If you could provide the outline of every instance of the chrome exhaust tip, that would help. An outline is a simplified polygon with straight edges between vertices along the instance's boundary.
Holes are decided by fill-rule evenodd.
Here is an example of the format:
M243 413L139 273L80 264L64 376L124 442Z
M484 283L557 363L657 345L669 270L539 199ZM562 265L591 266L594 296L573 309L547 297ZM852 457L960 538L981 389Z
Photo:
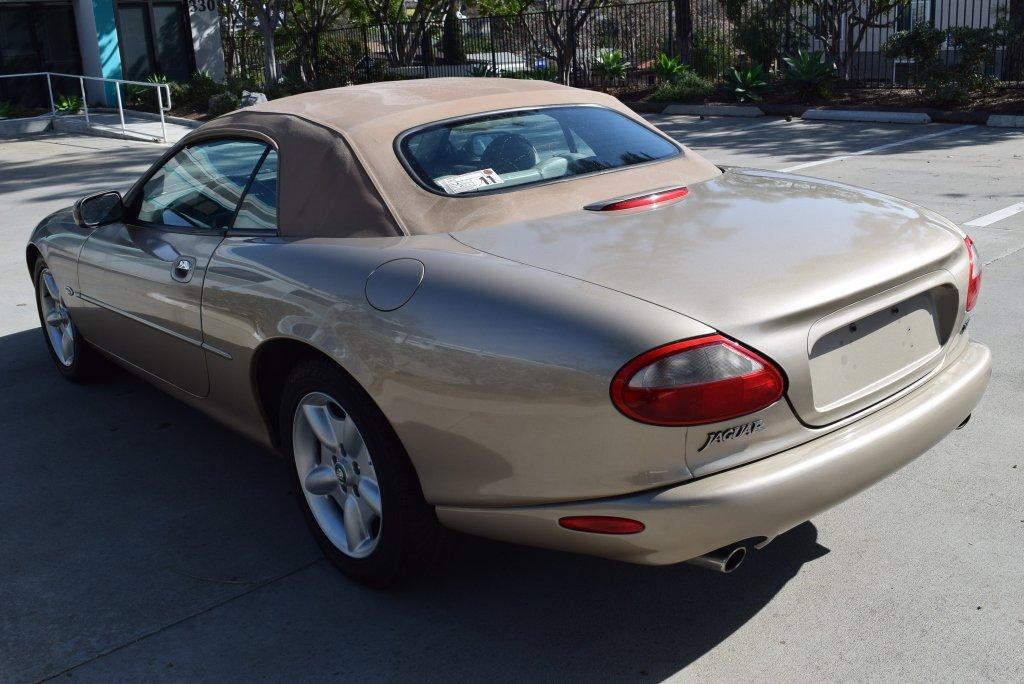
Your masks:
M728 546L694 558L685 562L693 565L723 573L730 573L737 569L746 558L747 550L745 546Z

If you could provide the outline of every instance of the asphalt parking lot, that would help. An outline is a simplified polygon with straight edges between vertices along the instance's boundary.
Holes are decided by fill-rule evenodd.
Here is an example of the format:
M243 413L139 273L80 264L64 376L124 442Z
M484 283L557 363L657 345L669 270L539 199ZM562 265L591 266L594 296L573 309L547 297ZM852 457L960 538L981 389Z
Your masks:
M650 568L470 539L460 540L443 566L415 583L384 594L352 585L325 562L303 526L281 463L234 434L122 372L86 387L67 384L51 367L39 330L23 251L28 232L42 216L93 190L125 188L165 148L82 136L0 141L0 592L0 681L75 680L441 680L662 680L671 677L752 680L1021 680L1024 676L1024 457L1021 446L1024 388L1024 210L1024 131L953 125L912 126L654 116L650 120L719 164L786 170L855 184L915 201L966 225L986 262L982 292L970 331L994 351L993 381L969 425L881 484L777 539L730 576L684 566Z

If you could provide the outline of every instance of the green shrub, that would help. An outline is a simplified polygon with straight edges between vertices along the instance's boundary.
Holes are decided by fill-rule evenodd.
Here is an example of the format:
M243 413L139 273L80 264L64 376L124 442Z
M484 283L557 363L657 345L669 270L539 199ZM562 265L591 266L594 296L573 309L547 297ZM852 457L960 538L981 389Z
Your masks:
M739 102L758 101L762 99L762 93L768 90L770 86L765 77L765 73L760 65L755 65L751 67L739 69L733 66L727 74L724 85L726 91Z
M730 43L722 38L701 29L695 29L691 37L690 60L693 70L700 75L713 80L717 80L731 64L735 63L735 53Z
M991 92L994 86L994 78L985 75L985 68L992 65L996 49L1005 39L1001 34L1001 28L978 28L958 27L946 32L923 22L907 31L899 31L888 38L881 48L883 55L890 59L904 58L913 60L915 85L920 93L935 104L962 104L970 100L973 95ZM941 48L948 38L950 48L956 51L957 61L950 65L942 58Z
M0 119L9 118L13 118L14 114L14 106L10 102L4 101L0 101Z
M832 82L836 76L836 65L834 61L826 61L821 51L810 52L803 50L799 50L795 56L782 58L787 66L784 76L785 83L792 87L800 98L805 100L817 97L830 98L832 93L831 86Z
M239 98L232 93L222 92L214 95L209 99L207 112L213 117L219 116L238 109L240 102Z
M557 73L555 69L551 68L537 68L519 71L502 73L502 77L524 80L536 80L555 81L557 78Z
M612 82L626 78L627 71L631 66L630 62L624 59L621 50L609 50L601 53L594 61L592 67L594 74L601 79Z
M650 98L657 101L684 102L703 101L714 91L714 84L708 79L687 69L679 73L675 81L667 81L661 84Z
M666 53L661 53L653 68L655 74L659 81L664 82L675 82L684 71L688 70L688 66L681 64L677 58L670 58Z
M83 103L82 98L77 95L61 95L55 100L54 107L55 111L59 114L76 114L82 109Z
M471 77L494 77L496 74L493 65L478 63L472 65L468 74Z

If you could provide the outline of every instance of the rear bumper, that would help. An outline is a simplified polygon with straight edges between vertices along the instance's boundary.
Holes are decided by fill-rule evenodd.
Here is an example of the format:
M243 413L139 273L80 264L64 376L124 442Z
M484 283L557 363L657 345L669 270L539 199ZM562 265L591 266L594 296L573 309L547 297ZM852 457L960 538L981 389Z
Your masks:
M498 508L438 506L437 515L444 525L464 532L512 542L606 557L643 564L668 564L683 561L735 542L756 537L772 538L878 482L932 447L968 417L982 396L990 375L991 358L988 348L971 342L957 360L920 388L896 402L856 422L807 443L753 463L673 487L613 498L549 505ZM647 529L634 535L604 535L570 531L559 526L557 520L568 515L602 515L628 517L642 521Z

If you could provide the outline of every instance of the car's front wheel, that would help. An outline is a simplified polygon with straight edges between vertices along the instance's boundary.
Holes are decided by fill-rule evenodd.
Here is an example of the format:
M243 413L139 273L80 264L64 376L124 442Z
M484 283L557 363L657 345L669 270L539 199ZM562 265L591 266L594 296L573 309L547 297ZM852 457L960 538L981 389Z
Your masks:
M302 364L292 372L285 384L280 411L280 436L286 454L292 456L294 483L308 525L328 559L347 574L371 586L385 586L434 562L444 536L433 509L424 500L417 477L404 449L382 413L360 387L337 366L323 359Z
M35 263L34 273L37 307L43 334L46 341L48 351L57 369L65 378L75 381L80 381L89 377L97 366L96 352L82 339L73 322L64 300L64 295L47 265L41 258Z

